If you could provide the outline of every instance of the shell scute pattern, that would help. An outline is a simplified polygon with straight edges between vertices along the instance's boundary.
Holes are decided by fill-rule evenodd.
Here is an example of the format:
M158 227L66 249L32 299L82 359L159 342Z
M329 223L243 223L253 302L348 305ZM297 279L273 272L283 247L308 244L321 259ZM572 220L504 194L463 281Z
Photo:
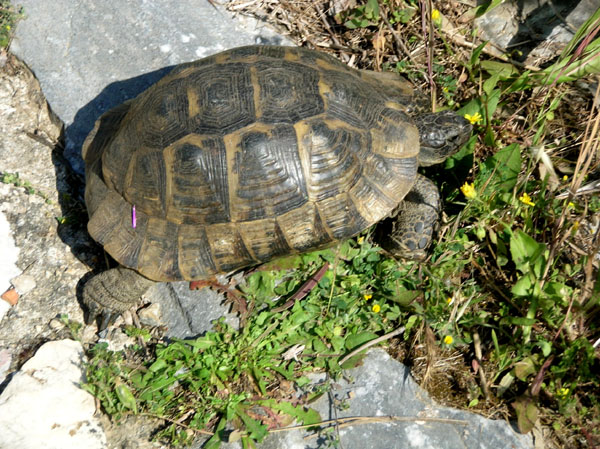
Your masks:
M181 84L186 86L186 101L181 101L188 106L189 131L198 134L226 134L256 122L253 84L249 64L231 62L233 63L206 66L179 80Z
M308 155L308 165L307 187L310 199L314 201L320 201L347 191L355 184L362 173L362 162L370 147L367 132L360 130L353 130L343 124L336 123L332 124L320 119L308 121L305 134L300 137L301 144L304 148L304 153Z
M320 77L318 71L303 64L281 60L274 61L260 61L252 65L252 70L256 75L258 91L257 110L257 120L266 123L294 123L305 118L314 116L325 111L323 99L319 91L319 81Z
M291 209L297 208L307 201L307 196L301 162L299 158L297 140L293 127L285 125L274 125L263 130L255 129L240 132L240 141L233 153L232 169L229 173L230 192L235 196L231 210L232 221L242 222L277 216Z
M190 134L169 147L164 152L171 193L167 198L167 213L172 221L189 224L209 224L226 222L230 220L229 206L229 194L227 179L227 163L224 142L219 136L202 136ZM139 200L129 199L134 204L142 204Z
M116 260L154 280L198 279L283 255L320 247L354 235L387 215L412 187L417 170L418 132L400 106L392 108L383 92L361 79L361 73L327 55L296 48L274 47L244 47L180 66L129 104L102 117L86 142L89 197L93 197L88 231ZM103 133L114 131L112 141L94 141L104 126ZM130 210L134 204L138 212L138 226L132 229Z

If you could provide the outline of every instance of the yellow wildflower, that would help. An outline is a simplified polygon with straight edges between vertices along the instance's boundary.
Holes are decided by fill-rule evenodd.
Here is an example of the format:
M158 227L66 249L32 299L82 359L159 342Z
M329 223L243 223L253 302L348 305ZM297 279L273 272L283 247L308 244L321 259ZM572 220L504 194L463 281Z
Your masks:
M569 388L562 387L557 390L557 396L561 397L559 398L564 398L568 395L570 391Z
M562 179L564 181L562 182L567 182L568 180L568 176L566 175L564 175Z
M441 15L439 10L435 9L433 9L431 14L431 18L433 22L438 23L441 21Z
M477 112L473 114L465 114L464 117L466 119L472 124L477 124L481 123L482 119L481 113Z
M377 304L376 304L372 306L372 311L375 313L379 313L381 309L381 307Z
M364 296L363 296L365 301L367 301L372 298L372 294L364 294Z
M447 345L451 345L454 341L453 337L449 335L448 335L444 337L443 342Z
M5 26L6 30L10 31L11 30L11 26L9 25L7 25Z
M453 297L448 297L446 300L447 304L450 305L452 304L454 300Z
M533 203L531 197L525 192L523 195L519 197L519 200L523 203L529 206L535 206L535 205L534 201Z
M572 202L570 202L567 204L567 208L574 208L575 206L576 205Z
M577 220L573 222L572 231L572 232L574 235L577 231L580 225L579 220L578 222Z
M358 237L357 242L358 244L362 244L364 242L364 238L365 237L362 236Z
M467 199L474 199L477 195L477 193L474 186L474 182L470 184L466 182L465 183L460 189L461 191Z

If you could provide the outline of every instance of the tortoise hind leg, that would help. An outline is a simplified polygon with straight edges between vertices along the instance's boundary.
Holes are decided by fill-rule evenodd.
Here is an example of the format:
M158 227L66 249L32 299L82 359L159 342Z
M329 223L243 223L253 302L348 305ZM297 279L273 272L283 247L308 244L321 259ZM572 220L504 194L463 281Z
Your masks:
M417 175L416 181L412 189L390 216L377 225L375 233L376 239L380 245L394 256L406 259L421 260L426 257L426 251L429 246L438 227L441 210L441 198L437 187L433 182L421 175Z
M120 266L100 273L89 280L83 287L83 302L88 310L86 321L88 325L100 315L101 319L100 330L104 329L121 314L137 303L140 298L155 282L144 277L134 270Z

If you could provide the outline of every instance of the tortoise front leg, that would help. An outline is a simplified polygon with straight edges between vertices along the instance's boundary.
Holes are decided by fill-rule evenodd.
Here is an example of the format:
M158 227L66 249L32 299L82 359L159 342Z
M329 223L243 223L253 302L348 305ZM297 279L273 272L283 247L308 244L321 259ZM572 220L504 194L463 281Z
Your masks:
M441 210L441 198L437 187L432 181L421 175L417 175L416 181L412 189L390 216L377 225L375 235L378 242L382 247L393 255L404 259L421 260L426 257L426 251L429 246L438 227Z
M96 275L83 286L83 301L88 310L85 324L89 324L100 315L101 319L99 330L103 330L121 314L137 303L141 297L155 282L144 277L134 270L119 266Z

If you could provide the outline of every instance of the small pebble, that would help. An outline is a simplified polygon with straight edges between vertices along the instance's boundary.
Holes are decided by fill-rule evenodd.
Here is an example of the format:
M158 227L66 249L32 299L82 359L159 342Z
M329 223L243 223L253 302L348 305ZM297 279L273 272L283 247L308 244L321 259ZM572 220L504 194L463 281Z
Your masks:
M36 283L34 277L26 274L22 274L15 277L10 280L11 283L19 294L23 295L34 289L36 287Z
M18 303L19 295L19 294L16 289L15 289L11 287L7 290L1 295L1 299L7 302L10 306L14 306Z
M137 312L140 322L145 325L152 326L159 326L163 324L161 311L160 304L156 303L153 303L148 306L142 309Z
M65 325L60 319L56 318L55 318L51 320L50 319L49 326L51 329L56 331L61 330L65 327Z

